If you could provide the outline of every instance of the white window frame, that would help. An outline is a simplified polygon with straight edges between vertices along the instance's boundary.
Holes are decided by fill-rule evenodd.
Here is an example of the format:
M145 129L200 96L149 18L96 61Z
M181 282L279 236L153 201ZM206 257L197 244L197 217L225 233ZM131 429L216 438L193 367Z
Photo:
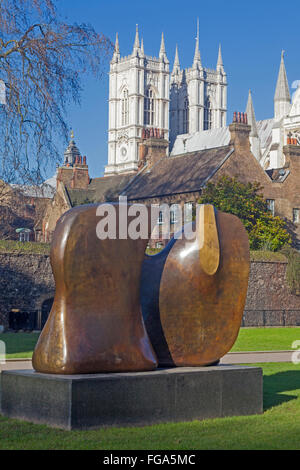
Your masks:
M274 217L275 213L275 200L273 199L268 199L266 200L268 208L271 212Z

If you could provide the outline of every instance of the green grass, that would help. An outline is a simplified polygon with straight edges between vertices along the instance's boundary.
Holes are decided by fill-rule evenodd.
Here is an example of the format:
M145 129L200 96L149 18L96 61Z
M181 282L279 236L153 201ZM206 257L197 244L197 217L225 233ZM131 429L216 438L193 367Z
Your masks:
M285 327L286 328L243 328L241 329L237 340L232 350L233 352L244 351L261 351L284 350L291 350L293 341L300 340L300 327L293 327L289 328Z
M297 340L300 340L300 327L293 327L289 328L244 328L240 330L239 336L232 350L233 352L244 351L261 351L284 350L291 350L292 343ZM6 343L7 358L30 358L31 356L39 335L38 333L5 333L0 335L0 339Z
M7 359L18 358L31 358L32 356L33 350L38 339L40 333L5 333L0 335L0 340L4 341L6 346L6 355Z
M282 253L263 250L259 250L257 251L251 251L250 253L250 257L251 261L256 261L283 262L287 262L287 259Z
M50 245L45 243L29 242L21 242L10 240L0 240L0 253L9 253L24 254L22 253L29 254L50 254Z
M256 416L225 418L184 423L158 425L139 428L111 428L89 431L73 431L69 432L0 417L0 449L50 449L131 450L143 449L149 450L237 449L300 449L300 367L292 364L272 364L262 364L264 375L264 414Z

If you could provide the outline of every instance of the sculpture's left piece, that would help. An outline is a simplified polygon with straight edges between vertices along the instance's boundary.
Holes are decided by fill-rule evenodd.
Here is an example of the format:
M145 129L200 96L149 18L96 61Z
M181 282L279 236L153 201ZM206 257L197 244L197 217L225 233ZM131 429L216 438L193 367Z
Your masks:
M88 205L76 207L62 216L57 224L51 248L51 263L56 285L55 299L49 317L37 343L33 356L33 367L38 372L54 374L75 374L113 372L148 371L157 368L157 360L145 329L142 317L139 298L140 277L147 239L119 239L119 205L114 204L116 229L116 239L99 240L96 233L96 227L100 220L95 213L99 205Z

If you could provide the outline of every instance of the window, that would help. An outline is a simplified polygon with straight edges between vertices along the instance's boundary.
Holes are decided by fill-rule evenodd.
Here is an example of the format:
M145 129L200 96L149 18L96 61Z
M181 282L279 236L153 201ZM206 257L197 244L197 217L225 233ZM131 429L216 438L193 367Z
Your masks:
M267 206L268 208L271 212L274 217L275 211L275 200L271 199L267 199Z
M297 224L300 223L300 209L296 208L294 208L293 211L293 223Z
M129 104L128 91L126 88L123 92L122 97L122 126L128 125L129 117Z
M157 221L158 225L162 225L163 223L163 212L161 211L159 212L158 223Z
M204 130L208 130L212 128L212 115L211 102L209 97L207 97L205 102L204 115Z
M177 211L174 209L170 211L170 223L173 224L177 223Z
M185 99L183 113L183 134L189 133L189 103L188 99Z
M221 127L225 127L226 125L225 114L223 111L221 114Z
M193 203L191 202L187 202L189 203L185 203L184 208L184 222L187 223L191 222L193 217Z
M154 114L154 93L152 89L148 89L146 93L146 97L144 101L144 121L145 125L154 125L154 121L155 117Z

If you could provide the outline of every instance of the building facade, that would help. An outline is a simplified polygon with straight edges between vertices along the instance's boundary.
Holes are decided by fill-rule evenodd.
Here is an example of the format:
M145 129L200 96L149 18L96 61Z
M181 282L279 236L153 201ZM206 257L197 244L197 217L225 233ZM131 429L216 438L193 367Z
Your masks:
M110 175L137 172L139 165L139 145L141 141L143 132L148 132L150 137L162 137L169 142L171 149L176 139L177 135L184 134L190 135L200 131L218 128L226 126L227 104L227 79L222 60L221 47L219 53L216 70L211 70L203 67L199 47L199 30L197 34L194 59L192 67L182 71L180 66L177 46L172 73L170 75L169 62L166 53L163 34L158 58L145 55L143 41L140 42L138 29L137 28L132 54L121 58L118 35L116 39L114 54L110 65L109 92L108 163L105 169L105 175Z

